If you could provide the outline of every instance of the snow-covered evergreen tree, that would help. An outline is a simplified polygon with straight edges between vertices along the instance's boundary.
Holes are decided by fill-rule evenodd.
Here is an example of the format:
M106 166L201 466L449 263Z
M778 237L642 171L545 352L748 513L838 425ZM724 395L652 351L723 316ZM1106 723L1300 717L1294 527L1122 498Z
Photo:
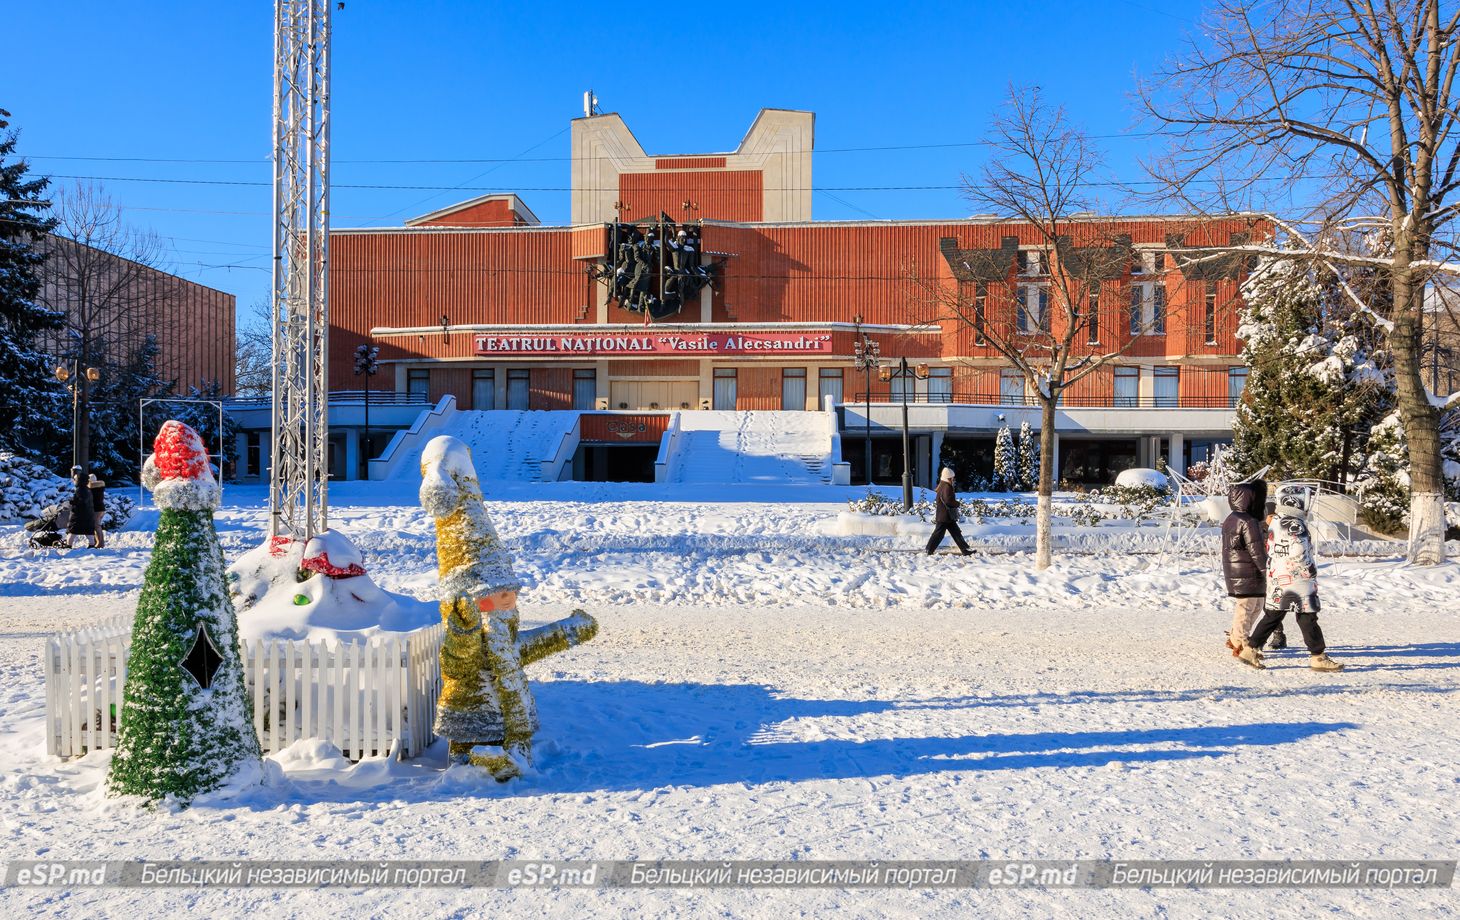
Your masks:
M1297 260L1263 259L1242 287L1245 304L1237 334L1243 342L1242 358L1251 370L1234 422L1234 466L1252 471L1270 465L1269 479L1305 478L1350 482L1365 465L1368 429L1392 406L1391 388L1368 345L1368 322L1335 291L1319 283L1308 266Z
M1011 431L1007 423L1001 418L1001 426L995 438L993 473L993 488L997 491L1017 491L1020 487L1020 477L1018 451Z
M1037 489L1040 470L1039 441L1027 419L1021 423L1018 441L1018 460L1020 489L1026 491Z
M1365 523L1381 533L1392 534L1402 533L1407 526L1410 506L1410 488L1408 443L1398 410L1392 412L1373 428L1369 444L1368 463L1360 475L1356 490L1360 498L1362 518ZM1440 430L1442 441L1441 447L1446 503L1460 502L1460 407L1450 409L1442 416Z
M52 359L38 348L41 335L60 326L60 316L40 304L44 255L38 245L55 226L43 197L49 181L45 178L28 178L28 163L14 157L18 135L8 129L8 113L0 108L0 448L35 456L41 454L42 434L55 431L57 419L65 417L60 383L55 377Z
M118 741L107 779L108 793L187 802L234 779L260 770L260 748L250 720L233 605L228 592L222 553L211 516L221 497L201 441L193 430L174 420L163 425L143 472L144 484L151 488L160 513L153 550L138 601L119 724Z

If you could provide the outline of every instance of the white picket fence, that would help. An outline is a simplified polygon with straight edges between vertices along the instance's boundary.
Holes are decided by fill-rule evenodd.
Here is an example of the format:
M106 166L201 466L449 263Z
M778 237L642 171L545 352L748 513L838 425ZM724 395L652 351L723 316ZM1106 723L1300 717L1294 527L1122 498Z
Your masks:
M241 642L246 686L251 699L253 724L265 754L279 751L301 738L330 740L350 759L384 755L394 748L403 756L416 756L435 740L433 726L440 685L439 652L445 628L439 624L409 633L377 635L366 642L268 640ZM131 641L131 617L119 617L102 625L48 638L45 664L48 753L66 757L115 746Z

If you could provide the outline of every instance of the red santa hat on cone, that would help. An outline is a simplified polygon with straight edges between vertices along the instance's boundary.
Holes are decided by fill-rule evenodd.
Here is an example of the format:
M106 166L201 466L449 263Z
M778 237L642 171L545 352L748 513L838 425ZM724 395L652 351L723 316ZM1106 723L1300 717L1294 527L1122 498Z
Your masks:
M181 510L214 510L220 504L220 489L214 477L206 449L198 433L186 424L170 419L163 424L154 442L154 452L145 461L142 471L142 483L151 491L158 508Z

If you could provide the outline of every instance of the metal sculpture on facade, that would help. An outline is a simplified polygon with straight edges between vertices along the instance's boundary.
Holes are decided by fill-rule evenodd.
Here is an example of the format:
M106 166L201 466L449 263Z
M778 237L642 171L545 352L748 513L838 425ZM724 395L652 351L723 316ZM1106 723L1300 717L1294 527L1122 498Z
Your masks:
M713 281L713 265L705 264L702 253L700 226L693 224L678 224L662 212L657 219L648 222L611 224L609 230L609 263L593 270L594 277L608 287L608 301L652 319L663 319L677 314Z

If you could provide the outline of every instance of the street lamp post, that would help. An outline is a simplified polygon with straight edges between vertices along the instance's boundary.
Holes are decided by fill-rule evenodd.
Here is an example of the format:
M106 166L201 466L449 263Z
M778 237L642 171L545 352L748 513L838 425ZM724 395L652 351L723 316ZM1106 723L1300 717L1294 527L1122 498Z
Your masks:
M370 378L378 372L378 357L379 347L367 343L358 346L355 353L355 375L364 375L364 431L363 464L368 480L368 463L371 457L369 408L370 400Z
M880 368L880 343L865 336L861 331L862 316L858 313L854 318L854 345L855 367L864 371L864 468L866 483L869 487L872 483L872 451L870 410L871 400L870 382L871 372L874 368Z
M903 461L902 481L904 513L910 512L913 504L908 395L912 379L926 379L928 375L927 365L910 366L906 357L902 357L896 370L890 368L883 368L880 375L883 380L897 379L901 381L902 397L902 439Z
M83 450L83 441L89 441L89 437L83 438L83 434L89 435L91 408L89 401L89 385L101 379L101 371L95 368L82 368L82 360L78 354L70 360L70 368L63 364L55 366L55 380L70 384L72 391L72 470L81 467L83 475L91 471L91 461L81 455L92 451ZM87 410L81 410L84 404Z

